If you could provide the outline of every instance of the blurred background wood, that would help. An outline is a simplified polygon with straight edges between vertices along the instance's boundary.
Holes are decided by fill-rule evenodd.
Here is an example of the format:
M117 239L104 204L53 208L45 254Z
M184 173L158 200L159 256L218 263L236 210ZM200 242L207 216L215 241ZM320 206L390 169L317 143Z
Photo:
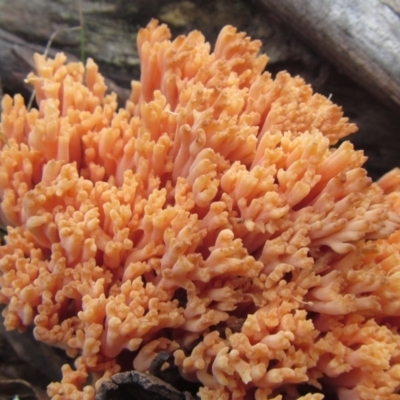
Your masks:
M266 8L270 12L282 21L286 27L297 34L319 53L329 60L333 65L342 70L351 78L384 102L389 104L393 101L396 106L400 106L400 0L304 0L300 1L286 0L259 0Z
M263 51L270 57L269 70L273 73L284 69L304 77L316 91L331 97L334 102L343 106L346 115L359 125L359 133L350 137L356 147L365 151L369 158L366 167L375 179L393 167L399 165L400 143L397 139L400 122L400 98L399 94L400 76L400 24L399 20L400 0L304 0L300 1L286 0L162 0L81 0L84 19L86 56L94 58L107 78L109 87L119 95L121 106L128 95L131 80L139 77L139 61L136 49L136 35L139 28L146 25L152 17L168 24L174 36L197 29L203 32L207 40L213 43L220 29L227 24L232 24L252 37L263 41ZM52 46L52 52L63 51L72 59L80 59L80 31L65 30L79 25L78 1L62 0L0 0L0 78L4 93L22 92L28 98L30 88L23 83L24 78L33 68L32 56L34 52L42 52L54 31L60 30Z

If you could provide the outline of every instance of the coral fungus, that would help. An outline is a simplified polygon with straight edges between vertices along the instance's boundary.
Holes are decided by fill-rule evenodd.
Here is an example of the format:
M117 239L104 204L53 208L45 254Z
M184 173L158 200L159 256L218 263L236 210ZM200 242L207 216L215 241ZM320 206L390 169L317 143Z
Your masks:
M27 77L35 90L38 107L27 110L21 95L2 99L1 131L7 139L0 151L0 219L9 229L0 252L0 302L5 303L5 328L22 330L33 324L36 339L65 350L75 361L75 369L64 365L62 382L49 384L48 393L55 399L93 399L101 383L123 368L119 358L122 352L133 370L147 371L159 350L170 352L183 378L200 383L199 396L203 399L275 399L286 398L321 399L327 387L342 399L394 399L400 382L400 263L399 246L400 178L396 171L374 184L362 167L366 158L347 141L338 141L357 130L334 103L313 91L302 79L281 71L274 79L264 70L268 57L258 54L260 43L228 26L221 31L212 53L200 31L171 40L168 28L153 21L137 35L141 67L141 81L132 83L132 93L124 108L118 110L116 95L109 94L95 63L67 63L63 53L51 59L35 55L36 73ZM233 318L240 322L234 329L229 321Z

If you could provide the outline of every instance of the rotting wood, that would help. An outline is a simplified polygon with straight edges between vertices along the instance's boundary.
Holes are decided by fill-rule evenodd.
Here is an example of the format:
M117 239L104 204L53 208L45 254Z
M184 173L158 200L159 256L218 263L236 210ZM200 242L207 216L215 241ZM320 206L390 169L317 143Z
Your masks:
M267 8L268 12L275 15L287 26L303 38L311 46L324 56L334 65L387 104L392 103L400 107L400 0L304 0L300 1L284 0L277 1L271 0L257 0Z
M272 63L285 61L290 58L298 60L305 59L309 61L312 57L307 50L292 38L288 38L285 32L254 8L254 4L245 0L205 0L200 4L193 0L136 0L132 2L125 2L121 0L99 0L87 1L81 0L85 31L85 54L95 59L103 75L107 77L119 87L129 88L132 79L137 79L139 75L139 59L136 47L137 32L140 26L145 26L152 17L168 24L174 37L182 33L186 34L195 29L201 30L209 42L213 44L222 26L228 24L235 26L240 31L245 31L255 39L261 39ZM8 93L21 92L21 83L29 71L33 69L32 56L34 52L43 52L47 42L54 32L62 30L56 37L52 45L53 52L62 51L69 55L80 58L80 32L66 30L80 25L78 5L77 1L61 0L56 2L52 0L0 0L0 77Z

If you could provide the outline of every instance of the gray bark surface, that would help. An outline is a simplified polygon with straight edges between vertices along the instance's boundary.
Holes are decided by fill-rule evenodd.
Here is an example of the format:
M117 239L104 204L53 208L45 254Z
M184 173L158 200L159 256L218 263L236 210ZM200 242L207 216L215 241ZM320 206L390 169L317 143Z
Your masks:
M346 72L346 74L386 103L393 102L400 107L400 0L303 0L299 1L287 0L258 0L266 7L268 11L275 15L287 26L307 41L309 45L315 49L337 67Z

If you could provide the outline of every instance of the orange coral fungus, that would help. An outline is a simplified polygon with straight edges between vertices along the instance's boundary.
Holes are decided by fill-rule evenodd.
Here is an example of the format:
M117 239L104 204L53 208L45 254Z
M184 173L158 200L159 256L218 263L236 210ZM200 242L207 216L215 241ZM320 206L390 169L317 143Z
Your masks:
M330 100L313 92L302 79L281 71L274 79L264 70L268 57L257 55L261 44L227 26L221 31L213 52L198 31L171 41L168 28L153 21L137 35L142 68L141 81L132 83L132 94L124 109L117 110L116 95L106 93L106 86L93 61L67 64L63 53L51 59L35 55L36 73L27 78L35 88L38 107L27 111L21 96L2 98L1 130L9 143L2 145L0 156L1 219L9 228L0 252L0 302L7 304L4 313L6 329L23 329L32 324L37 340L65 349L68 355L75 358L75 370L65 365L62 382L50 384L47 392L55 399L92 399L103 381L122 369L118 356L123 352L134 369L147 372L157 352L164 350L174 355L175 363L184 379L200 382L199 396L204 399L278 399L286 394L304 399L321 399L326 388L337 393L339 399L393 399L400 384L400 264L398 171L382 179L379 185L371 182L362 166L366 158L347 141L333 147L342 138L357 130ZM240 321L234 329L228 321Z

